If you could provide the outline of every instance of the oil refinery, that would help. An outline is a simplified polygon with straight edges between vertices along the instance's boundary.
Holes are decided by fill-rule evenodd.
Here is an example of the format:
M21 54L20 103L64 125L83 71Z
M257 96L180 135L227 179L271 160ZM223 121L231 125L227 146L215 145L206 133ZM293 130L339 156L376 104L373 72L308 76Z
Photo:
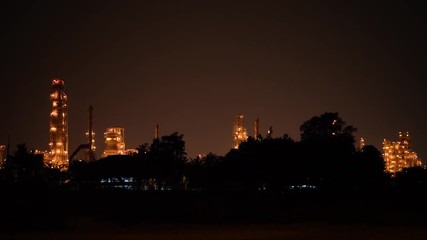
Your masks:
M416 152L412 151L411 146L411 140L408 132L404 133L399 132L399 140L395 142L384 139L383 144L383 155L385 163L385 170L393 176L397 173L402 171L404 168L415 167L419 167L422 165L421 161L418 157Z
M64 90L65 82L61 79L54 79L51 84L52 90L50 94L51 110L49 117L49 150L45 151L36 150L32 151L37 154L43 154L44 164L49 167L58 169L62 171L68 170L70 161L78 160L81 161L92 161L96 160L95 151L96 151L95 138L95 132L93 128L93 107L89 105L88 114L88 127L85 132L86 143L81 144L69 155L68 109L67 102L67 95ZM383 156L385 164L385 171L394 176L405 168L422 166L422 162L411 148L411 139L408 132L404 133L399 132L399 141L396 142L384 139L383 144ZM113 155L123 155L134 154L138 152L136 149L126 149L125 138L125 127L116 126L107 128L104 134L104 138L105 148L101 157L107 157ZM245 116L241 114L234 116L232 126L232 148L238 149L240 144L248 140L248 134L245 125ZM6 145L0 145L0 168L3 167L7 158L7 149ZM260 132L259 117L254 120L254 139L259 141L261 137ZM159 139L159 125L157 124L154 130L154 139ZM362 137L359 142L359 151L365 146L365 141ZM270 127L265 138L271 138L272 132L272 127ZM79 158L76 157L79 152L82 153Z
M50 150L48 155L45 159L45 163L49 166L53 168L57 168L63 171L67 170L69 165L68 152L68 117L67 96L64 90L64 81L60 79L54 79L52 82L52 89L53 91L50 95L50 99L52 106L52 110L49 117L49 128L50 126L49 135L49 146Z

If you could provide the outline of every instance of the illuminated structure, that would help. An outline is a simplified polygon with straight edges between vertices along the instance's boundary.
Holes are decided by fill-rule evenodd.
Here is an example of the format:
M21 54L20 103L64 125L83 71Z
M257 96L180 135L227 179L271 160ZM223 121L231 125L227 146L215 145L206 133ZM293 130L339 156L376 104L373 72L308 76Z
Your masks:
M403 134L399 132L399 142L394 142L384 139L383 146L383 154L386 167L386 171L390 173L394 176L397 172L401 172L405 168L421 166L421 162L418 158L415 152L411 151L410 138L409 133Z
M365 145L365 141L364 138L360 138L359 143L359 150L362 150Z
M0 169L4 167L5 162L6 158L6 146L4 145L0 145Z
M125 146L124 133L124 128L122 127L114 127L110 128L107 128L106 132L104 133L105 143L106 147L103 153L103 157L106 157L110 155L122 155L126 154Z
M273 130L272 126L270 126L267 132L266 139L271 139L272 138Z
M64 91L64 81L59 79L54 79L52 82L52 87L53 91L50 95L50 100L52 104L52 110L50 114L49 120L50 126L49 136L50 140L49 144L50 150L49 154L50 156L49 158L45 158L45 164L53 168L56 168L64 171L68 169L68 124L67 101L67 96Z
M86 149L86 160L93 161L91 160L95 160L95 153L96 149L95 140L95 133L96 132L92 131L92 135L90 137L89 132L88 130L85 134L88 140L89 145L90 145L88 149Z
M95 160L95 153L96 149L95 140L95 133L93 130L93 108L90 104L89 108L88 125L88 130L86 133L86 137L88 138L88 142L89 146L87 150L86 151L86 156L87 160L91 161Z
M237 150L241 142L247 141L247 133L244 122L244 115L238 115L234 117L233 122L233 130L232 134L233 142L233 148Z
M32 153L36 155L41 155L43 156L43 160L45 164L49 163L51 161L52 157L49 151L45 150L41 150L33 149L35 150L31 150L31 154Z
M96 148L95 143L95 134L93 130L93 107L89 106L88 126L88 130L85 135L86 135L87 139L87 143L81 144L74 150L70 156L69 160L72 161L78 160L80 161L84 160L85 161L93 161L96 159L95 156L95 152ZM80 158L82 159L75 159L76 155L83 150L84 155Z

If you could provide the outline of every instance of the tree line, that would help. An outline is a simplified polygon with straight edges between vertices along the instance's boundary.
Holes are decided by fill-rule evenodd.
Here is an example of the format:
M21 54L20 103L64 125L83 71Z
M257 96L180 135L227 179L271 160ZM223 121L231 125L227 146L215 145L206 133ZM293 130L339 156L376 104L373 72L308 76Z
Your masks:
M154 139L152 143L139 145L137 154L109 156L93 162L75 161L70 163L69 171L64 173L44 167L42 156L29 152L23 144L19 145L14 155L10 157L0 172L0 184L5 187L16 186L38 186L48 188L86 189L109 188L126 188L136 190L180 190L203 191L256 191L279 192L296 190L301 191L311 190L316 191L376 191L394 187L401 187L407 189L425 189L427 182L427 171L421 168L407 169L393 178L386 173L384 162L381 152L370 144L360 149L355 147L354 133L358 129L346 123L337 113L326 112L304 122L300 127L301 141L295 141L287 135L275 138L258 136L257 138L249 137L247 141L241 143L238 149L232 149L222 157L211 153L193 158L188 158L186 154L184 136L177 132Z

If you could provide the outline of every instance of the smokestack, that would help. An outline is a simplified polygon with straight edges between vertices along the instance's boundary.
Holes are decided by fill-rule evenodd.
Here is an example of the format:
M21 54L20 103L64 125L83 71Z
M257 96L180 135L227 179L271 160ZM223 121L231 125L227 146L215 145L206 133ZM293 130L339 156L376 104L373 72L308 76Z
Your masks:
M89 144L88 155L89 155L88 158L91 162L92 161L95 159L93 148L93 111L93 107L94 106L90 105L88 111L89 111L88 120L89 127L88 130L88 146Z
M155 136L154 137L155 139L159 139L159 124L156 124L154 134Z
M254 122L254 139L257 140L259 136L259 118L256 118Z
M92 135L93 119L93 108L91 104L89 107L89 108L88 125L89 123L88 134L88 139L89 149L91 149L92 145L92 141L93 135Z

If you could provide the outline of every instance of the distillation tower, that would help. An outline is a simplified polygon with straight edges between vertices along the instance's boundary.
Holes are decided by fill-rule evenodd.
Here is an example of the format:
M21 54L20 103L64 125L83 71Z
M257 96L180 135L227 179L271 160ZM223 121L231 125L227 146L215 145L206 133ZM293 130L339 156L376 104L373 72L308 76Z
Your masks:
M233 120L233 130L232 134L233 142L233 148L237 150L241 142L247 141L247 132L245 126L244 119L244 115L236 115Z
M50 156L47 160L46 164L51 167L59 169L62 171L68 170L68 123L67 100L67 96L64 91L64 81L60 79L54 79L52 82L52 89L53 91L50 95L50 99L52 106L52 110L49 117L49 126L50 124L49 137L50 141L49 144L50 150L49 154Z

